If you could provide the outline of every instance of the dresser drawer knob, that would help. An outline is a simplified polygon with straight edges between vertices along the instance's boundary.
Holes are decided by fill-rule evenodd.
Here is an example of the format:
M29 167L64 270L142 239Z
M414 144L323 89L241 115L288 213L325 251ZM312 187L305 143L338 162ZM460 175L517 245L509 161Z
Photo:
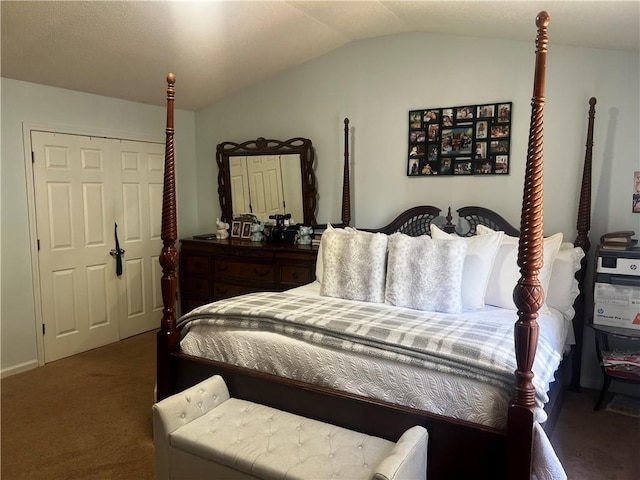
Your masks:
M254 272L256 276L261 277L263 277L268 275L272 272L271 271L270 269L262 270L262 271L257 268L254 268Z

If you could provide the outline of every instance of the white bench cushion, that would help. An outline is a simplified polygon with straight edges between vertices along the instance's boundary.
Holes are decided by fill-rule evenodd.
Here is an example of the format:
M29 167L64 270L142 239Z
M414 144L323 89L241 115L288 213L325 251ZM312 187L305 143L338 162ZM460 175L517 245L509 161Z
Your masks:
M169 435L171 447L181 450L261 478L297 478L301 479L318 478L371 479L379 462L390 454L396 445L395 443L250 402L231 398L209 412L181 427Z
M153 429L155 449L155 473L158 480L198 480L223 479L228 480L283 479L369 479L378 480L425 479L426 471L428 432L422 426L415 426L405 431L396 443L310 419L251 402L230 398L225 382L220 376L213 376L186 390L169 397L153 405Z

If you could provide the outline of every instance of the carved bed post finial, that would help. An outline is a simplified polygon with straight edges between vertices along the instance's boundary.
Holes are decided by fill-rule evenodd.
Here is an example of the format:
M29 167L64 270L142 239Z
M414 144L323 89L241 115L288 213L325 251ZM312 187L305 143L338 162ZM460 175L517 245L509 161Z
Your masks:
M547 45L548 41L547 28L550 19L547 12L541 11L537 17L536 56L531 118L526 165L518 255L521 277L514 289L513 298L518 311L518 319L514 328L514 337L517 368L515 372L516 382L514 393L510 403L508 423L508 438L518 440L509 443L507 454L507 479L530 478L532 461L534 409L535 405L535 389L532 382L534 376L532 371L538 340L538 311L543 304L544 293L538 277L539 271L543 264L543 123Z
M573 391L580 391L581 364L580 360L582 353L582 339L584 327L584 317L585 307L584 287L588 254L591 245L589 240L591 205L592 161L593 138L596 98L592 96L589 101L588 123L586 145L576 227L577 233L574 246L581 247L585 254L581 261L581 268L576 277L580 292L574 303L575 314L573 323L574 331L577 341L573 348L574 361L572 361L572 371L570 387Z
M176 302L178 253L175 245L177 238L177 227L174 148L174 120L175 76L172 72L167 75L167 95L166 136L164 178L161 235L163 246L159 260L163 273L161 280L161 286L163 301L163 315L160 328L157 337L157 396L159 400L170 395L173 387L170 382L170 353L179 349L179 335L176 327L175 306Z
M590 248L590 243L588 235L590 227L591 193L593 136L595 112L595 106L597 102L596 97L591 97L589 101L588 125L585 155L580 196L577 219L577 236L574 245L582 248L586 254Z
M446 222L443 228L443 230L447 233L455 233L455 227L456 227L452 222L453 218L451 210L451 208L449 205L446 217Z
M349 176L350 172L349 157L349 119L345 117L344 122L344 162L343 181L342 204L342 224L346 226L350 224L351 217L350 216L351 211L350 200L350 180Z

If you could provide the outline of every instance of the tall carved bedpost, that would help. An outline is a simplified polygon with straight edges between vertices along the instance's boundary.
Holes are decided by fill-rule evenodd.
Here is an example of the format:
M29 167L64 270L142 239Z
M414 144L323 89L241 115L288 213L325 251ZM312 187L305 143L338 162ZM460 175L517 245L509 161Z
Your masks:
M160 400L170 395L173 389L170 372L171 366L170 353L179 350L179 336L176 325L175 307L176 303L178 254L175 244L177 239L177 225L175 179L174 136L174 119L175 75L171 73L167 77L167 104L166 137L161 235L163 246L159 261L162 267L161 287L163 300L163 316L161 322L160 330L157 335L157 399Z
M343 181L342 204L342 224L346 226L350 224L351 216L350 195L350 182L349 141L349 119L345 117L344 122L344 162Z
M539 271L543 264L543 121L547 46L548 42L547 28L550 18L547 12L541 11L537 17L536 58L531 117L524 188L518 256L521 277L514 289L513 298L518 311L519 318L514 327L515 350L517 365L515 373L516 383L508 414L507 478L511 480L529 479L531 475L535 413L535 390L532 382L533 376L532 370L537 346L539 330L537 321L538 311L544 302L544 293L538 277Z
M589 101L588 126L583 172L577 218L577 236L574 242L575 247L581 247L586 256L581 260L581 268L577 275L580 293L574 304L575 314L573 324L575 335L577 339L573 349L572 366L572 373L570 387L573 391L580 391L582 340L585 319L586 303L584 288L588 253L591 246L588 234L590 230L591 200L592 164L593 134L595 113L596 97L591 97Z

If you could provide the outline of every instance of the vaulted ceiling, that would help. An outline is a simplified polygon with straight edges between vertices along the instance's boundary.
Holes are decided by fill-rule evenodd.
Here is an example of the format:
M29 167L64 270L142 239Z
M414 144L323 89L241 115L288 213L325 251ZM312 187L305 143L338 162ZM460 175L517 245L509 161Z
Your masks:
M266 1L1 1L1 72L3 77L156 105L164 105L164 83L167 72L175 72L181 87L177 108L195 110L349 43L367 38L409 32L434 32L446 34L496 38L533 42L535 35L535 16L541 10L547 10L551 16L550 33L551 44L633 51L640 51L640 2L636 1L373 1Z

